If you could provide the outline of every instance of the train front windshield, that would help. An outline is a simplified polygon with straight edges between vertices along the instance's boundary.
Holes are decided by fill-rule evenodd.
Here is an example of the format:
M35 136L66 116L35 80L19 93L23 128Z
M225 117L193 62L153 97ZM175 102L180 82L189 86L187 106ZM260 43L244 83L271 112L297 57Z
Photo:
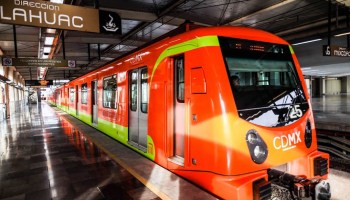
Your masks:
M288 45L275 44L269 43L220 37L219 40L226 65L228 75L231 85L233 95L237 108L239 116L243 119L255 124L268 127L276 127L290 124L302 117L309 108L308 104L292 59L291 51Z

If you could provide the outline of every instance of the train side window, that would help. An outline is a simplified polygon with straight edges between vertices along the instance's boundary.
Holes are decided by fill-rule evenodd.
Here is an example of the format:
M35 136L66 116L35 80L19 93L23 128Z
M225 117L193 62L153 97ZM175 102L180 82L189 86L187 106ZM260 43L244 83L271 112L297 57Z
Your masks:
M138 71L132 71L130 75L130 93L130 110L132 111L136 111L137 109L137 91L138 93L137 85L138 75Z
M184 87L184 58L183 56L179 56L174 58L175 75L176 87L176 97L178 102L183 103L184 103L185 88Z
M103 79L103 107L115 109L117 107L116 102L117 97L116 99L117 84L116 75L112 75L114 76L107 77Z
M81 103L83 104L87 104L88 99L87 95L88 97L87 87L87 83L83 84L81 86Z
M148 109L148 72L147 68L145 68L141 70L141 110L143 113L147 113L148 112L147 107Z
M70 102L74 102L75 97L74 93L75 95L74 87L72 87L68 90L70 90L69 94L69 98Z

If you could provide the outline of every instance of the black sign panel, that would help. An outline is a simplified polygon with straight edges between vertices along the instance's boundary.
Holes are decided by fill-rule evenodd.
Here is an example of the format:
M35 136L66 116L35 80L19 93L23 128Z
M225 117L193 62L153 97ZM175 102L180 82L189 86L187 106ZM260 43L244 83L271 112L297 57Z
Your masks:
M68 67L73 68L77 65L76 64L75 60L54 59L45 59L25 58L17 58L3 57L2 60L2 65L5 66L20 66L39 67Z
M41 86L43 87L53 85L53 80L25 80L25 86Z
M323 56L329 56L346 57L350 57L350 49L345 47L334 46L324 45L323 48Z
M122 34L121 29L121 19L119 15L117 13L99 10L99 15L100 29L100 33L120 34Z

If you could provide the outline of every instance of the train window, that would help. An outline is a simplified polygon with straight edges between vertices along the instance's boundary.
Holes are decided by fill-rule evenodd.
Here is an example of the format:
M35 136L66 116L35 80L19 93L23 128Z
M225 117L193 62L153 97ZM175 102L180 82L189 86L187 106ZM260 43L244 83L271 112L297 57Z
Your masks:
M112 75L114 76L107 77L103 79L103 107L107 108L111 108L113 109L117 108L116 101L117 98L116 97L117 86L116 75Z
M69 98L70 102L74 102L75 96L75 92L74 87L71 87L70 90L69 94Z
M141 110L143 113L147 113L148 112L147 107L148 109L148 72L147 68L145 68L141 70Z
M136 111L137 109L137 100L138 92L137 85L138 75L138 71L132 71L130 74L130 105L130 110L132 111Z
M295 122L298 119L309 109L309 106L302 88L300 78L296 70L293 60L291 51L288 45L277 44L254 41L236 39L232 38L219 37L219 40L227 70L229 79L239 79L239 85L235 85L231 83L232 92L240 117L254 124L270 127L281 126ZM297 116L288 114L293 113L290 109L298 110L300 114Z
M181 103L185 102L184 101L185 90L184 77L184 57L182 56L178 56L180 57L175 57L174 60L175 73L176 89L175 87L176 93L177 101Z
M88 99L87 95L88 97L87 83L83 84L81 86L81 103L83 104L87 104Z

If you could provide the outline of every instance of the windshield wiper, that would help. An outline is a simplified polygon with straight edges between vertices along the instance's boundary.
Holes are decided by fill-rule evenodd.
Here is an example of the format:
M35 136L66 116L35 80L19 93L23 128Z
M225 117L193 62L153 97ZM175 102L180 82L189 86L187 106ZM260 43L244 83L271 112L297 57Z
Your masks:
M281 106L285 106L296 105L300 105L304 103L284 103L286 104L273 105L262 107L250 108L244 109L240 109L237 111L248 111L257 110L270 109Z

